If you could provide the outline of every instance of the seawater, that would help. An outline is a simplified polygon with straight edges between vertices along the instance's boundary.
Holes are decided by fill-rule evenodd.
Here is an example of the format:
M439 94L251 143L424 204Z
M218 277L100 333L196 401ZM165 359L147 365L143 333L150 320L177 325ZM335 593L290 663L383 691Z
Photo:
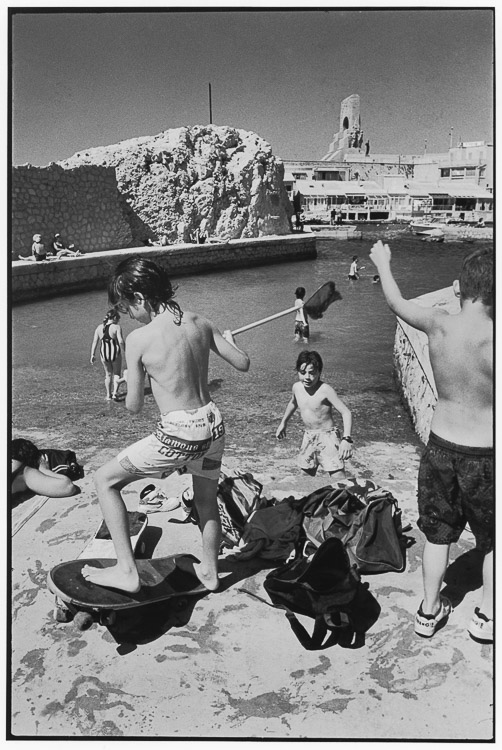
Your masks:
M294 313L239 335L236 342L249 353L252 363L249 373L239 373L213 355L210 364L210 392L223 411L227 425L229 450L250 452L273 449L275 431L290 396L292 383L296 380L295 361L302 348L317 349L324 360L324 377L353 411L354 423L353 433L357 441L418 442L405 409L400 402L393 375L393 348L396 320L387 307L380 285L371 283L376 270L368 257L371 246L378 238L390 243L393 271L404 296L410 298L449 286L457 278L463 258L475 248L493 243L454 241L428 243L402 229L364 227L361 241L318 239L318 258L314 260L200 274L174 279L178 286L176 298L182 307L193 309L212 319L221 330L232 330L293 306L296 286L305 286L308 298L324 281L333 280L342 296L319 321L311 321L310 345L294 343ZM55 298L15 306L12 311L13 405L13 425L15 434L47 433L87 449L105 442L113 451L149 432L157 411L151 395L147 395L143 414L133 417L119 404L104 403L103 371L99 361L91 367L89 360L92 337L108 308L105 290ZM353 255L358 255L362 269L359 282L349 282L347 275ZM138 324L124 316L121 321L125 336ZM299 434L302 427L296 415L291 422L290 435Z

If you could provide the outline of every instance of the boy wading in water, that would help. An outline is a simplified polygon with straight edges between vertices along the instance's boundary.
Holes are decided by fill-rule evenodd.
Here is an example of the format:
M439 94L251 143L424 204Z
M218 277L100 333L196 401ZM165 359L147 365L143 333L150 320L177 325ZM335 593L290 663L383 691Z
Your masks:
M464 259L459 280L453 282L454 294L460 298L461 312L453 316L440 308L425 308L403 298L390 270L391 251L380 241L373 246L370 256L380 275L383 292L392 311L411 326L426 333L429 341L429 354L438 396L427 446L422 456L418 478L419 527L426 536L423 558L424 599L415 617L415 633L430 638L451 612L451 603L439 593L447 567L450 545L458 540L468 522L475 537L477 548L484 553L482 602L475 610L467 630L475 640L493 641L493 558L494 522L493 414L493 254L486 250L476 251Z
M301 469L311 476L315 475L319 466L331 475L345 476L344 460L351 458L353 441L351 437L352 417L350 410L339 398L333 388L321 380L323 365L321 356L315 351L302 351L297 359L296 368L300 380L292 386L292 395L276 433L277 440L286 437L286 425L293 414L298 408L305 427L305 431L297 462ZM342 415L344 436L340 439L333 417L333 408Z
M183 467L193 475L194 504L199 515L202 535L202 564L194 566L196 575L209 591L218 588L218 557L221 529L216 497L224 446L225 429L220 412L211 399L208 388L208 371L209 355L211 350L239 370L248 371L249 356L235 345L230 331L221 332L206 318L180 308L173 298L173 288L164 270L148 259L134 256L120 263L109 283L108 291L110 304L144 325L129 334L125 344L128 373L126 408L136 414L143 407L145 371L150 377L152 391L160 412L155 431L150 435L128 447L96 472L95 483L102 511L114 543L118 563L112 568L99 569L86 566L82 571L85 578L97 584L135 593L141 586L130 542L126 508L119 491L131 482L145 477L166 476Z

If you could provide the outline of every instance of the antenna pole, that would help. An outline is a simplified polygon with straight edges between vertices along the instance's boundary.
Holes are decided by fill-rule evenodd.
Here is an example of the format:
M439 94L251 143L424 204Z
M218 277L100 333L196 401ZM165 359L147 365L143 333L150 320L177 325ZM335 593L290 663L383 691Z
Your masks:
M208 84L209 90L209 124L212 124L212 98L211 89L211 85L210 83Z

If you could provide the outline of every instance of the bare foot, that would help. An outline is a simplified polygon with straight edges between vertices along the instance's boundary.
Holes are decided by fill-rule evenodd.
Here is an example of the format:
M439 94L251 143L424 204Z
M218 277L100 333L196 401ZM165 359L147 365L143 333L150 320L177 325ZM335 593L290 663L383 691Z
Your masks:
M193 566L195 574L200 581L209 591L216 591L219 586L219 581L217 573L213 576L206 573L202 570L202 563L196 564L195 562Z
M137 593L141 587L138 574L136 570L125 573L116 566L103 568L97 568L86 565L82 568L82 576L87 580L98 585L121 590L130 593Z

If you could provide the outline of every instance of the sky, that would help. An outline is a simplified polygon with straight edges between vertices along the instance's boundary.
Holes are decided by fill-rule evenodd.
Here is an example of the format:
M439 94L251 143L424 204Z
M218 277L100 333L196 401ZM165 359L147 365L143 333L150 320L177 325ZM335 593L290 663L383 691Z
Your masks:
M90 147L105 145L182 126L209 124L209 87L211 83L213 123L255 132L271 144L274 155L284 159L322 159L339 127L340 102L352 93L360 96L362 128L373 153L423 154L426 139L428 153L448 151L451 131L454 141L493 141L493 73L494 19L490 8L456 7L413 9L383 6L360 10L356 8L312 10L291 6L270 11L257 7L242 11L227 6L220 12L210 5L198 10L136 11L137 5L100 13L97 8L64 9L46 4L35 13L32 5L10 15L11 53L11 114L12 164L47 165Z

